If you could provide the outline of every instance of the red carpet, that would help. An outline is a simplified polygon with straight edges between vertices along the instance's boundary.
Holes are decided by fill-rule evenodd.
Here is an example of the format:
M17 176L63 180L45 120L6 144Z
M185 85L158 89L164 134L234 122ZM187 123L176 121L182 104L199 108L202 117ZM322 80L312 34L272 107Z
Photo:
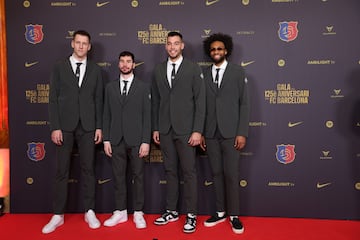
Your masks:
M253 217L242 217L241 219L245 227L244 233L239 235L233 233L227 221L211 228L207 228L203 226L204 216L198 216L198 226L196 232L192 234L186 234L182 232L184 217L182 215L179 221L163 226L156 226L152 223L157 216L153 215L145 215L148 227L142 230L136 229L132 221L132 215L129 215L129 221L112 228L104 227L95 230L89 229L87 225L83 220L83 214L69 214L65 215L65 224L58 228L55 232L45 235L41 233L41 228L50 220L51 214L6 214L0 218L0 238L3 240L13 239L40 240L44 239L53 240L114 240L193 240L232 240L236 239L249 240L356 240L360 239L360 221L334 220L305 219L285 218ZM99 214L98 217L101 222L110 216L109 214Z

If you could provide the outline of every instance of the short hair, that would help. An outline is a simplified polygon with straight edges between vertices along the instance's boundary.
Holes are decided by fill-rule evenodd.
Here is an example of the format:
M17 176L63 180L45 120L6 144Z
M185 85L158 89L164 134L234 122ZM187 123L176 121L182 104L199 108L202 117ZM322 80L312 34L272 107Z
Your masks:
M232 37L229 35L221 33L215 33L206 38L203 42L203 48L205 53L210 57L210 47L213 42L218 41L222 42L224 45L227 51L227 56L228 58L231 54L233 49L233 44Z
M75 39L76 35L80 35L88 37L90 43L91 41L91 37L89 33L87 31L83 30L78 30L76 31L75 31L73 35L73 39Z
M183 38L183 37L181 33L174 31L172 31L168 33L167 37L171 37L176 36L180 37L181 41Z
M129 56L131 57L133 62L135 62L134 55L132 52L128 51L124 51L120 53L119 56L119 60L120 58L120 57Z

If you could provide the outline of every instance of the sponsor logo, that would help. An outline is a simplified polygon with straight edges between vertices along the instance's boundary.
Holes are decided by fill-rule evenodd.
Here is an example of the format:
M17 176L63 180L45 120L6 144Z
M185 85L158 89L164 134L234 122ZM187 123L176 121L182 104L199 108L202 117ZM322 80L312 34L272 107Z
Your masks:
M25 37L26 41L32 44L37 44L41 42L43 40L44 34L42 30L43 29L43 25L35 24L36 25L30 24L29 25L25 25L26 30L25 35Z
M283 41L288 42L292 41L296 39L298 35L298 27L297 29L298 22L296 21L288 21L290 22L285 21L283 22L279 22L279 27L278 34L279 38Z
M255 62L256 61L250 61L246 62L242 61L241 64L242 67L245 67Z
M104 6L110 3L110 1L105 1L107 2L98 2L96 3L96 7L98 7L99 8Z
M99 185L101 185L111 181L111 179L99 179L98 182Z
M291 144L284 145L286 144L280 144L282 145L277 145L276 159L281 163L283 164L287 164L292 163L295 159L295 154L296 156L295 149L295 145L289 145Z
M326 187L332 184L331 182L324 183L320 183L318 182L316 186L318 188L316 189L321 189Z
M45 156L45 147L44 149L45 143L37 142L38 143L33 142L26 144L28 145L27 154L29 159L36 162L43 160Z
M332 97L330 98L342 98L345 96L339 93L341 93L341 89L333 89L334 94L330 96Z
M325 124L327 128L332 128L334 126L334 122L330 120L328 120L328 122L327 120Z
M288 127L291 128L299 125L303 123L304 122L299 121L301 122L293 122L295 123L290 122L288 123Z
M204 186L209 186L213 184L213 183L214 182L205 180L204 182Z
M135 63L135 67L137 67L145 63L143 62L138 62L140 63Z
M271 187L294 187L295 185L295 183L291 182L268 182L268 186Z
M34 61L36 62L25 62L25 67L28 68L33 66L39 63L37 62L39 61Z
M331 160L332 158L330 155L330 151L322 151L322 156L320 156L320 159L323 160Z
M206 0L206 6L210 6L220 1L221 0Z

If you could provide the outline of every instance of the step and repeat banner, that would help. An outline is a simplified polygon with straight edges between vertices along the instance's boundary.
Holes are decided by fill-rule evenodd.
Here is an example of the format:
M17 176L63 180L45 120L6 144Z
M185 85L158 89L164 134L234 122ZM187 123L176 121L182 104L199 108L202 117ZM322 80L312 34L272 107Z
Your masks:
M250 134L247 145L242 153L239 184L242 215L344 219L360 219L360 0L184 0L180 1L146 0L104 1L84 0L62 1L28 0L6 0L6 18L7 28L11 181L10 210L14 213L43 213L52 211L53 181L55 170L55 146L51 143L48 118L49 80L51 70L55 62L70 55L72 51L70 44L74 31L85 28L92 36L92 48L90 57L101 67L105 82L117 80L119 72L117 66L119 53L125 49L134 52L136 60L135 74L144 81L150 82L154 65L167 59L164 45L168 31L178 31L183 34L185 42L184 56L205 67L211 64L202 49L202 41L211 34L221 32L231 35L234 42L234 52L229 60L244 67L246 72L251 94L251 111ZM160 149L152 144L151 156L145 160L146 196L145 213L159 213L164 210L166 182ZM97 183L97 212L111 212L114 206L113 181L110 162L99 145L97 153L96 171ZM199 183L199 214L210 214L215 208L212 179L206 153L199 151L197 164ZM82 212L78 154L75 146L69 183L68 212Z

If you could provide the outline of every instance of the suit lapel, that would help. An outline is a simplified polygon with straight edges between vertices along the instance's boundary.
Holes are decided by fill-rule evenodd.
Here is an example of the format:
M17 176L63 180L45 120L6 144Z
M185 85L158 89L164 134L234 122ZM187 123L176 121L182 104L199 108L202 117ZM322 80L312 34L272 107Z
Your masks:
M209 76L207 79L208 79L208 83L212 91L216 94L217 94L218 90L218 88L217 88L215 83L214 82L212 74L212 66L210 66L209 68L208 66L207 72Z
M132 82L128 91L128 93L126 97L124 97L124 104L125 104L133 97L134 97L136 90L138 87L138 83L135 77L134 78Z
M77 79L73 70L71 63L69 59L67 59L66 64L65 69L68 70L68 76L72 76L70 78L71 83L74 87L79 88Z
M228 76L231 72L231 67L229 63L228 63L223 75L221 83L219 88L220 92L222 88L228 83L228 78L229 80Z

